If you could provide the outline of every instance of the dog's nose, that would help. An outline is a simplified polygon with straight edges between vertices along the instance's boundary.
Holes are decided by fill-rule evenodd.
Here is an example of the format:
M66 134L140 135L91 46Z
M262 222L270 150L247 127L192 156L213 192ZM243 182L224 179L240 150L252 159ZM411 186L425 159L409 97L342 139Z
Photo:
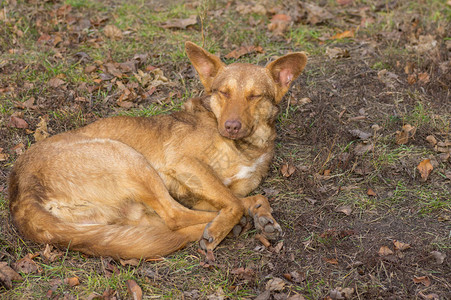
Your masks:
M240 121L236 120L227 120L225 123L225 127L226 131L230 134L237 134L241 128L242 125Z

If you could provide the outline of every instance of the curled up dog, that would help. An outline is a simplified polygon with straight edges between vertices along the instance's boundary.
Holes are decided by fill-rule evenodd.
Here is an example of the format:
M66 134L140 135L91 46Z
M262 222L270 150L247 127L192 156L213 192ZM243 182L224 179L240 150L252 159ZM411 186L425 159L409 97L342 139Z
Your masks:
M165 255L183 247L189 242L199 240L201 248L211 252L231 231L239 235L247 217L252 218L257 229L270 238L278 236L281 227L271 215L271 208L266 198L260 195L248 196L259 184L267 172L274 152L275 128L278 105L294 80L299 76L306 64L306 55L300 52L288 54L270 63L265 67L239 63L225 65L218 57L187 41L186 51L205 88L205 96L188 100L182 111L148 118L132 117L115 117L102 119L82 128L53 136L35 144L18 159L9 177L9 196L12 219L22 236L40 243L47 243L80 251L88 254L126 258L151 258Z

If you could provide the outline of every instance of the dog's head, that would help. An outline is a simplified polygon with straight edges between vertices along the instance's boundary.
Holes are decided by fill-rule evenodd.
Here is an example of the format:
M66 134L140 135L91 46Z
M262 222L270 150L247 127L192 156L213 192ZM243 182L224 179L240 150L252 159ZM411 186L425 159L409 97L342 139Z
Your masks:
M292 53L284 56L270 63L265 67L243 63L236 63L226 66L219 58L200 47L190 42L186 42L186 51L189 58L200 77L201 81L210 97L210 106L218 121L218 130L222 136L232 139L241 139L252 134L257 124L273 120L278 111L277 106L289 88L291 83L299 76L306 64L307 58L304 53Z

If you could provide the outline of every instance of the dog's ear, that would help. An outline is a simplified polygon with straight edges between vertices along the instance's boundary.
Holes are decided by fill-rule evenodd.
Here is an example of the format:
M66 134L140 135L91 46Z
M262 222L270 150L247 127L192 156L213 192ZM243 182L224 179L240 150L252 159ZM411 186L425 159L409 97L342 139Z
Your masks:
M292 53L279 58L276 60L268 64L266 68L268 69L272 77L277 85L276 103L279 103L288 90L291 84L300 74L304 68L307 62L307 56L302 52L298 52L296 53Z
M220 58L208 52L207 51L191 42L187 41L185 44L186 52L191 62L198 73L201 81L205 88L207 93L211 93L211 86L213 79L224 66L225 68L225 64L221 62Z

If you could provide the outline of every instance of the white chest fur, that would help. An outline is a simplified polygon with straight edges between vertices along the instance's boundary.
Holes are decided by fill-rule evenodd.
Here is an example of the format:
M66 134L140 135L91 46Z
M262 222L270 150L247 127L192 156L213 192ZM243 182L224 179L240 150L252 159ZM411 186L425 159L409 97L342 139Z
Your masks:
M239 166L237 173L231 177L225 178L223 181L224 185L229 186L234 180L245 179L250 178L257 169L267 160L269 155L265 153L265 154L261 155L257 160L255 160L253 164L249 166L245 165L243 165Z

